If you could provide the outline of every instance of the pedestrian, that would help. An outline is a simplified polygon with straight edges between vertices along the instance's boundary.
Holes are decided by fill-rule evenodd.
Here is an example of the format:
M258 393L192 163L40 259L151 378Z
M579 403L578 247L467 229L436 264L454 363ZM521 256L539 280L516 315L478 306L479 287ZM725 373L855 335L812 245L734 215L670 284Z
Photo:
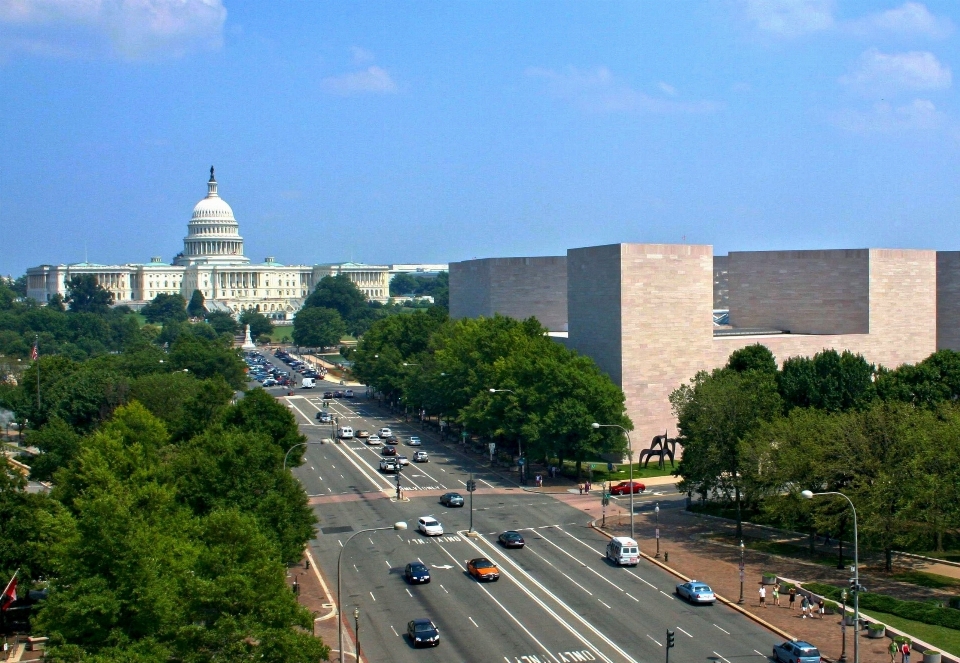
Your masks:
M584 490L584 486L581 482L579 485L578 483L579 493L581 495L583 495Z
M821 597L818 601L817 605L817 609L820 619L823 619L825 612L825 607L823 598Z
M910 646L909 641L904 641L901 646L900 650L902 655L902 663L910 663Z
M585 483L585 492L588 493L590 492L591 485L589 480L588 479Z
M766 590L765 586L761 583L759 590L759 603L760 607L766 608L766 602L765 604L766 594Z
M895 641L891 639L890 644L888 648L888 652L890 659L890 663L895 663L895 659L898 649L897 645Z
M778 582L773 585L772 591L774 606L780 606L780 586Z
M802 618L806 620L809 603L806 594L801 595L801 606Z
M793 611L796 598L796 587L791 587L788 592L789 609Z

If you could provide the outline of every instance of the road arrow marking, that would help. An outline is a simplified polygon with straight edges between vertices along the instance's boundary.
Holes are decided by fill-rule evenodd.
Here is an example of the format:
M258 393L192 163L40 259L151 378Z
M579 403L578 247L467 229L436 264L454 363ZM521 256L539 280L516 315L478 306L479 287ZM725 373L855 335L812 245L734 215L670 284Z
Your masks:
M451 565L433 565L433 568L440 569L445 569L445 570L453 568Z

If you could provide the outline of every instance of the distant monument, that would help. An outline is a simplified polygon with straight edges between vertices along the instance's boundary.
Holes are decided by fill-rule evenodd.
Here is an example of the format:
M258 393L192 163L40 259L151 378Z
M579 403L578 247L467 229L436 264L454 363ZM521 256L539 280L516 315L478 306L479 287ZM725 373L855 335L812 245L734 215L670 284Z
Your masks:
M252 340L251 335L250 326L248 323L245 328L245 334L244 341L241 348L245 350L252 350L256 349L256 346Z

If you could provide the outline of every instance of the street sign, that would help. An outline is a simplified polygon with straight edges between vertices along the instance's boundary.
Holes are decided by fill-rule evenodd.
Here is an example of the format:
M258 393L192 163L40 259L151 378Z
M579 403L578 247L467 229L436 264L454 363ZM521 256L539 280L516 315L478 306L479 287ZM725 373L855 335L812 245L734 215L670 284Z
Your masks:
M740 572L740 581L742 584L745 580L745 573L742 569Z
M660 530L661 529L657 528L655 530L655 538L658 539L660 538Z
M471 479L466 482L466 489L467 491L473 493L476 489L476 482Z
M525 459L521 457L521 458L518 459L518 465L521 467L525 465Z

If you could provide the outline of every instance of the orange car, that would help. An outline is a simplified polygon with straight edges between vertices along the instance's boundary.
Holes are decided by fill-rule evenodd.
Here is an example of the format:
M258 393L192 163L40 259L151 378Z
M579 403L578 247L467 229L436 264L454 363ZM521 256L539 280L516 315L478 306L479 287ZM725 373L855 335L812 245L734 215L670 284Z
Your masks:
M492 562L485 558L476 558L469 561L467 565L468 573L478 581L495 581L499 579L500 575L498 568Z

